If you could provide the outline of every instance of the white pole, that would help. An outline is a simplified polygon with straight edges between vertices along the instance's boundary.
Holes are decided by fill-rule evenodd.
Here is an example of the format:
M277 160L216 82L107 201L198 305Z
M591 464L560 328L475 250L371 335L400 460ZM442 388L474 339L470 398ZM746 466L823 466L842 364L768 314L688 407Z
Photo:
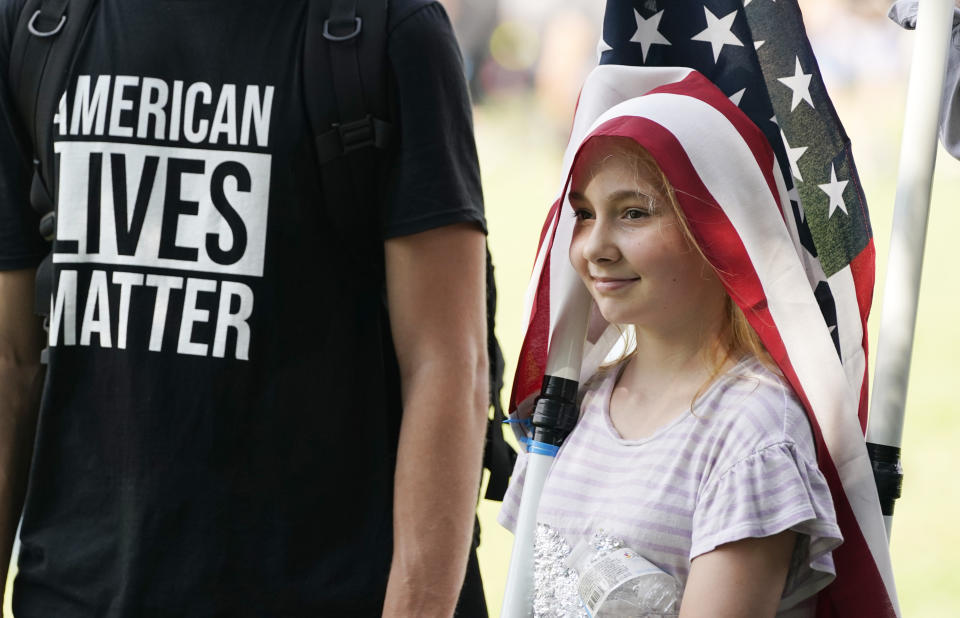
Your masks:
M938 119L952 24L954 0L920 0L906 104L900 156L900 162L877 356L867 437L869 443L899 449L901 444L908 382L932 183L936 154ZM889 540L892 522L892 510L885 518Z
M554 459L553 455L544 453L544 445L536 441L528 445L527 466L514 535L514 541L500 618L525 618L532 615L534 548L536 529L536 516L542 491ZM546 375L577 383L579 378L585 335L592 301L588 291L575 278L570 286L560 286L568 292L557 300L560 304L560 309L549 345ZM567 274L576 277L571 268Z
M516 525L514 532L515 536L502 608L501 618L525 618L532 615L533 569L533 556L536 527L536 515L542 490L554 458L550 455L527 453L528 458L524 484Z

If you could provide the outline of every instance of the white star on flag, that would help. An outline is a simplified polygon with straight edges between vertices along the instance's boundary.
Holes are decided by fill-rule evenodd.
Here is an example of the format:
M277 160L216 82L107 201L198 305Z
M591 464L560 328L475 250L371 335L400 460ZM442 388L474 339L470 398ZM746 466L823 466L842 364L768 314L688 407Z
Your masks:
M833 215L836 209L842 210L844 214L848 214L842 195L845 188L849 181L838 181L835 172L835 167L831 163L831 174L830 183L817 185L828 195L830 200L828 219Z
M746 90L745 88L734 93L728 97L730 101L734 103L735 105L739 106L744 94Z
M739 12L735 10L722 18L717 18L708 8L704 7L704 10L707 22L707 28L693 37L692 40L707 42L711 43L715 61L717 61L724 45L728 45L743 46L743 43L731 32L732 24Z
M647 19L642 17L638 11L634 9L637 26L637 30L630 40L632 42L641 44L642 56L644 63L650 47L654 44L672 45L659 31L659 24L664 12L664 9Z
M803 179L798 166L798 160L809 147L791 147L785 135L781 130L781 136L789 161L792 174L798 180L803 181Z
M799 57L796 58L795 75L777 79L791 89L792 93L791 111L793 111L799 104L802 99L809 104L811 108L815 107L809 90L812 74L804 74L800 64Z

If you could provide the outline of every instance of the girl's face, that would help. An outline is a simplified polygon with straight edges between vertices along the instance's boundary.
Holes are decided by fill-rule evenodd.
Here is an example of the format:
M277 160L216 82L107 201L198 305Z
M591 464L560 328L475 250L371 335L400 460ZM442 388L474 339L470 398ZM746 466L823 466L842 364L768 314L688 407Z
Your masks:
M571 181L570 200L576 219L570 250L570 260L608 322L635 325L638 329L668 332L680 328L695 328L722 315L725 292L713 269L687 240L677 217L652 174L639 172L636 165L624 157L607 156L588 148L583 153Z

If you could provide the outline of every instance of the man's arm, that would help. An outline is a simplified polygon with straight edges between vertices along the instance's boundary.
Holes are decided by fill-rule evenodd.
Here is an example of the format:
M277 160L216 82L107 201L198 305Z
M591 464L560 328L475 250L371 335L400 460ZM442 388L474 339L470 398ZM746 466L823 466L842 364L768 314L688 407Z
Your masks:
M797 535L792 531L788 530L772 536L760 538L749 538L723 545L712 551L696 557L692 562L681 605L680 618L757 618L775 615L782 596Z
M0 605L2 603L10 555L22 506L32 451L39 400L43 376L39 355L43 345L41 323L33 311L34 278L35 270L0 271Z
M479 484L488 404L485 302L485 259L484 236L476 226L460 224L387 240L385 249L388 305L402 384L403 413L395 477L393 557L383 616L451 617L463 582L472 535Z

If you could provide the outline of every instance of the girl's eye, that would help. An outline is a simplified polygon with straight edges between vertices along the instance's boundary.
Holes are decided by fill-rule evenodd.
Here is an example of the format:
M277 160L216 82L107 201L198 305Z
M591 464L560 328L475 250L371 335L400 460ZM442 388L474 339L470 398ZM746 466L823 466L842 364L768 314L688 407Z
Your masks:
M640 219L649 216L649 212L645 210L638 208L628 208L624 213L624 217L627 219Z
M576 220L580 221L593 218L593 214L588 210L580 208L582 209L575 209L573 215Z

